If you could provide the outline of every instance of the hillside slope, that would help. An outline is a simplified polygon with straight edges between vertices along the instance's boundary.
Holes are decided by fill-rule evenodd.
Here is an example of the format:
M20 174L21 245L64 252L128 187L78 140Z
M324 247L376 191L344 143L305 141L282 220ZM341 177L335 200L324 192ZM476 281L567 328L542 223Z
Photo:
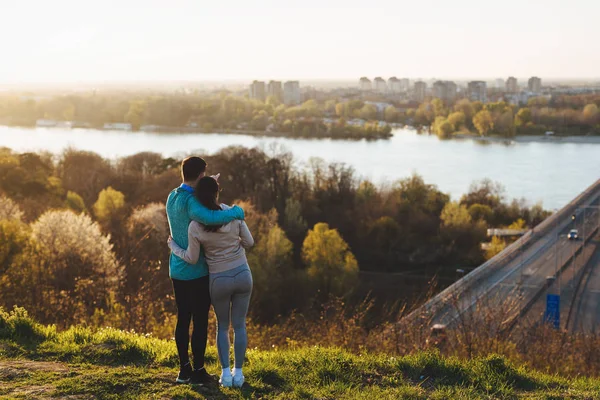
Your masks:
M401 357L366 354L352 354L343 350L319 347L266 351L249 350L245 373L247 382L242 390L172 384L177 373L175 347L173 342L107 328L95 331L79 326L59 333L53 326L43 326L30 319L24 310L17 309L9 313L0 310L0 398L44 399L49 398L92 399L172 399L236 398L293 399L428 399L521 398L557 399L562 398L600 399L600 380L581 378L571 380L515 367L498 355L469 361L441 357L433 352ZM208 370L217 374L218 368L215 350L211 348L208 355Z

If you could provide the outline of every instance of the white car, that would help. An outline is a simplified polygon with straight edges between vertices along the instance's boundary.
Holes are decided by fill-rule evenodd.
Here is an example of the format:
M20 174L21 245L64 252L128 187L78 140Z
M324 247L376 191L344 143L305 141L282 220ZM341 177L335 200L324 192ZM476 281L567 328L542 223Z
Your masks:
M570 240L577 240L578 238L578 231L577 229L573 229L567 234L567 238Z

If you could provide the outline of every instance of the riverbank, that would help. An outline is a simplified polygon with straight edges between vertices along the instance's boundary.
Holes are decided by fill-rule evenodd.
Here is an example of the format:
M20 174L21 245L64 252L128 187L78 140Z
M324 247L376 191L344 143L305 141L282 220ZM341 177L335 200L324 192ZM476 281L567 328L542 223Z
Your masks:
M510 138L495 136L483 136L472 134L454 134L452 138L459 139L464 139L490 142L511 143L565 143L588 144L600 144L600 136L561 136L527 135L517 136Z
M212 129L209 131L196 127L154 127L142 128L138 130L113 128L108 128L84 126L69 126L65 125L49 126L23 126L0 124L1 127L24 129L44 129L93 130L101 132L147 133L158 134L220 134L241 135L259 137L281 138L294 139L320 139L343 140L365 140L369 141L384 140L391 138L394 134L385 132L357 133L340 133L332 135L326 133L322 135L309 134L274 131L262 131L242 129Z

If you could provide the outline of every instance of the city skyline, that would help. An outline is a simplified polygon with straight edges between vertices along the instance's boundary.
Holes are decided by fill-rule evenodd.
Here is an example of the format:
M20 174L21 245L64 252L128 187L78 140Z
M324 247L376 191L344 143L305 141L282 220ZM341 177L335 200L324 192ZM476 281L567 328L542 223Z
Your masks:
M235 0L225 5L179 0L166 9L160 1L131 0L125 3L113 1L83 4L74 0L58 0L52 3L26 0L3 5L3 23L0 27L0 44L8 56L0 66L0 83L128 81L181 81L308 80L353 80L361 76L406 77L412 80L432 78L450 80L539 76L543 79L595 79L600 75L600 53L592 51L589 39L600 35L600 26L593 20L600 10L600 4L591 0L575 0L566 5L559 1L504 2L500 8L472 0L460 0L450 3L438 0L426 4L414 3L407 4L384 0L369 2L331 0L325 5L315 0L281 3L270 0L249 3Z

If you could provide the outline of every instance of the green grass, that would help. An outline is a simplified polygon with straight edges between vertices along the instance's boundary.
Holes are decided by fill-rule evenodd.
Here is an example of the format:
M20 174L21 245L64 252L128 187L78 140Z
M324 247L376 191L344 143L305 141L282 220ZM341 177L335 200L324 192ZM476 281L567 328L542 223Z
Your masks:
M600 399L600 380L583 378L569 379L544 374L513 365L498 355L468 361L442 357L436 353L421 353L400 357L377 354L353 354L341 349L317 347L270 351L248 350L245 372L247 384L242 390L172 384L177 372L176 350L173 342L111 329L92 330L78 326L59 333L53 326L43 326L30 319L24 310L17 309L9 314L0 310L0 398L146 399L247 399L253 398L274 399L496 399L526 398L531 399ZM208 370L216 375L219 369L214 348L208 350Z

